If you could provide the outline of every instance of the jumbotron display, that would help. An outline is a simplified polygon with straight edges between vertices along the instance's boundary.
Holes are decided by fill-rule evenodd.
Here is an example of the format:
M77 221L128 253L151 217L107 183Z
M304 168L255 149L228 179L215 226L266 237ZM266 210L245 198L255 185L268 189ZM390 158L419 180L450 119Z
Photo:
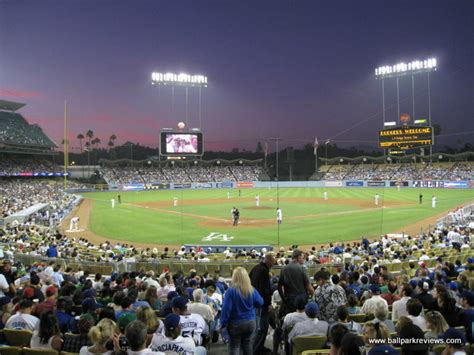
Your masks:
M379 147L385 149L393 149L406 150L421 147L433 145L433 128L429 126L422 127L418 126L408 126L406 127L402 127L386 129L379 131Z
M202 132L184 132L180 131L176 132L164 131L161 134L161 155L170 156L198 156L203 154Z

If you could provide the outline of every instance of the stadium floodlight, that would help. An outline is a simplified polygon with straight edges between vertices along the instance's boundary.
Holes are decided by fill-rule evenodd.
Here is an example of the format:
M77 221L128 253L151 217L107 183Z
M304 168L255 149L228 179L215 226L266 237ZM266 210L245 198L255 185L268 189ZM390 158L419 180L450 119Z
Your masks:
M398 63L394 65L381 66L375 69L375 74L376 78L380 79L410 75L435 71L437 70L437 58L429 58L424 60L415 60L407 63L403 62Z
M207 76L203 75L192 75L185 73L181 73L177 74L168 72L169 73L153 72L151 76L153 86L154 85L174 86L195 87L207 87L208 81Z
M389 121L391 122L384 122L384 126L387 127L396 126L397 124L397 122L393 121Z
M426 124L428 121L425 119L417 119L419 120L415 120L414 123L415 124Z

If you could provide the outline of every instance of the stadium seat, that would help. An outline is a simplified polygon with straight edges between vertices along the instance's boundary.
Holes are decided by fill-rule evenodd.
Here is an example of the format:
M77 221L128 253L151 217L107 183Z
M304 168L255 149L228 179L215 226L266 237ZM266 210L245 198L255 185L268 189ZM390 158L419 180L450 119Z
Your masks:
M26 330L22 330L4 329L4 332L6 340L8 345L15 346L23 347L31 345L30 344L31 339L32 335L32 332Z
M10 346L0 346L0 354L5 355L22 355L22 348L18 347Z
M67 352L62 351L60 354L61 355L79 355L79 353L75 353Z
M367 315L365 314L350 314L349 317L349 319L355 322L360 323L364 323L366 321Z
M59 354L56 350L44 349L37 349L27 348L23 348L23 355L59 355Z
M313 349L311 350L307 350L302 352L302 355L323 355L330 354L331 349Z
M323 348L326 344L327 340L327 336L297 336L292 339L291 348L291 355L301 355L303 351Z

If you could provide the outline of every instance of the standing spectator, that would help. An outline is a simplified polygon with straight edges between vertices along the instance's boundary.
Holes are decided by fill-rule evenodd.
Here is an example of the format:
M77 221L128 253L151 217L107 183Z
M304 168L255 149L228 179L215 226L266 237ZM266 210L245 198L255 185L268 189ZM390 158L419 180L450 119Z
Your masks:
M260 293L264 301L263 306L257 310L257 315L256 322L257 328L254 336L253 347L254 354L258 354L266 352L270 352L272 351L264 346L269 326L269 313L271 310L271 299L272 293L270 275L270 270L276 261L274 255L271 253L266 253L262 262L254 267L249 274L252 286Z
M46 252L46 256L50 258L57 258L58 256L58 251L55 244L53 242L49 247Z
M321 319L330 323L334 322L336 319L336 311L339 306L344 305L347 303L346 296L344 290L340 286L331 284L329 280L330 276L329 272L320 270L315 274L314 278L318 285L314 294L314 298L317 303L321 308L320 315Z
M227 328L230 337L229 352L232 355L239 355L242 349L243 355L249 355L253 354L252 345L252 335L256 328L256 320L255 307L263 307L264 301L258 292L253 288L247 271L241 267L237 267L234 271L232 277L232 285L225 294L221 316L221 328Z
M41 314L39 330L35 330L31 338L30 347L34 349L40 348L53 350L60 351L62 347L62 341L57 319L53 312L54 311L46 311Z
M278 284L278 291L283 303L280 308L280 318L283 318L287 313L296 311L295 302L295 298L300 294L306 294L313 295L314 291L313 287L311 285L306 269L302 266L304 262L304 255L299 249L294 249L292 255L292 261L282 269Z

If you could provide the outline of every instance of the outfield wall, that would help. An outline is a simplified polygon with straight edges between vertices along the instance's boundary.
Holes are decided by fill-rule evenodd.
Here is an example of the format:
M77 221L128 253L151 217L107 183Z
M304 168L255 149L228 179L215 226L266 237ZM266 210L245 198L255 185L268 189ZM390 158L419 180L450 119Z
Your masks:
M362 187L395 188L399 185L402 187L427 188L440 188L463 189L474 188L474 181L468 181L429 180L409 180L405 181L383 180L336 180L334 181L279 181L278 183L274 181L256 181L234 182L230 181L224 182L203 182L181 183L135 183L115 185L110 185L111 190L131 191L148 190L177 189L208 189L231 188L236 189L259 188L276 188L277 186L281 188L318 188L345 187L349 188Z

